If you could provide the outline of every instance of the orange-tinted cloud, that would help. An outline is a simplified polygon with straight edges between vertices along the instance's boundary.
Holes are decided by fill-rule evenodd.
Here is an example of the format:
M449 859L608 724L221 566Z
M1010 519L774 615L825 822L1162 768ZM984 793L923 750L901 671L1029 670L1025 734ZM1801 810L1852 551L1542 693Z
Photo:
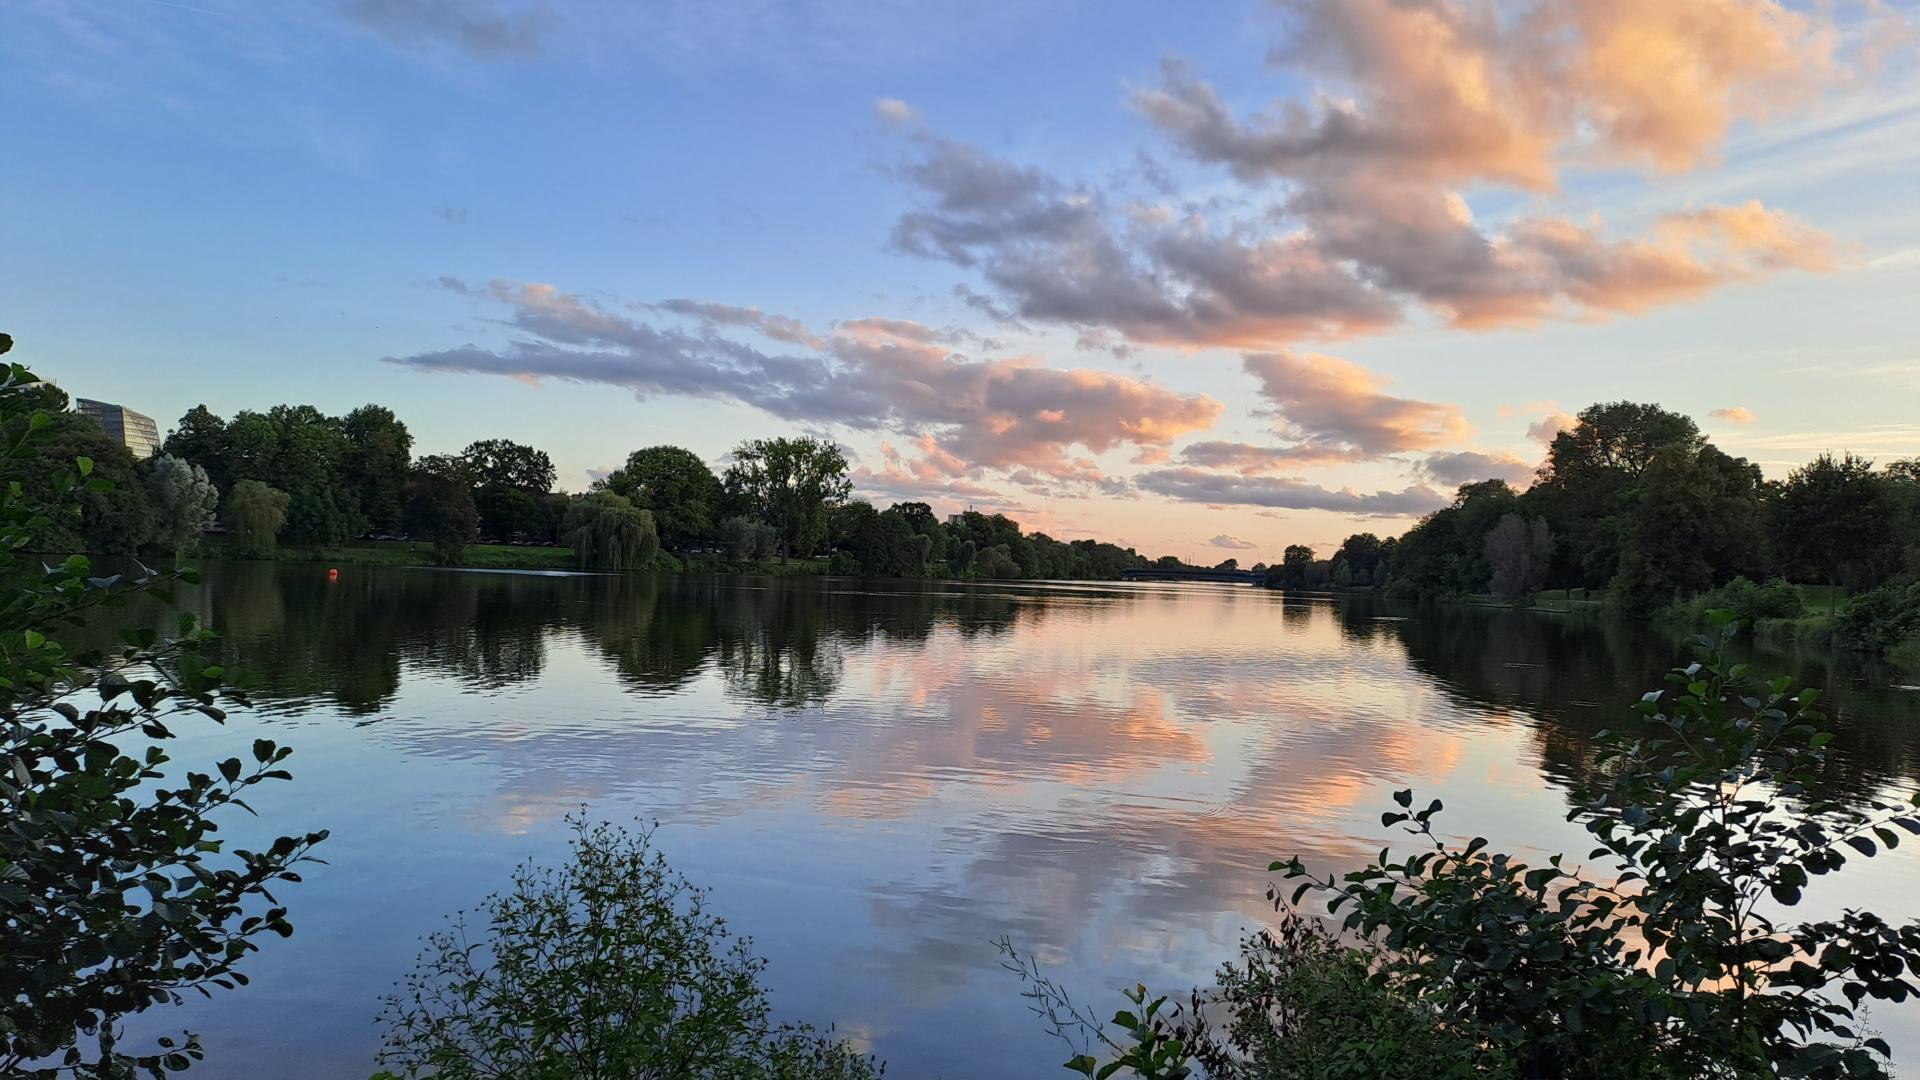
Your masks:
M503 348L461 347L388 360L417 370L485 373L532 380L547 378L621 386L643 396L666 394L735 400L787 419L902 432L912 438L919 455L910 462L891 450L883 467L862 477L874 489L902 490L908 480L960 496L992 493L981 485L983 470L1001 470L1008 481L1037 487L1082 486L1124 495L1127 485L1103 473L1090 456L1123 446L1162 451L1177 437L1211 427L1224 407L1209 396L1176 392L1152 381L1089 369L1055 369L1030 356L978 360L958 352L940 331L909 320L874 317L846 321L822 339L795 320L750 308L709 302L669 301L651 308L697 321L696 330L639 321L547 284L498 281L479 287L448 279L445 287L505 307L520 336ZM772 353L722 334L731 326L800 347L795 353Z
M1488 186L1551 194L1568 166L1627 166L1668 173L1710 161L1736 120L1769 114L1807 100L1843 69L1830 16L1788 9L1773 0L1543 0L1512 6L1442 0L1299 0L1287 4L1290 32L1273 50L1274 64L1318 76L1324 84L1313 98L1287 98L1244 118L1183 64L1168 63L1159 85L1134 91L1133 106L1188 157L1224 167L1248 189L1205 200L1144 206L912 127L898 173L922 198L895 226L895 246L974 271L999 293L979 306L1011 319L1049 321L1153 344L1271 349L1300 341L1380 333L1425 310L1460 328L1487 329L1561 318L1608 318L1695 299L1720 286L1782 271L1830 269L1832 243L1823 232L1760 202L1679 210L1627 229L1523 206L1495 222L1478 223L1466 196Z
M1709 412L1709 416L1718 419L1731 423L1744 425L1754 422L1756 416L1748 409L1741 406L1715 409Z

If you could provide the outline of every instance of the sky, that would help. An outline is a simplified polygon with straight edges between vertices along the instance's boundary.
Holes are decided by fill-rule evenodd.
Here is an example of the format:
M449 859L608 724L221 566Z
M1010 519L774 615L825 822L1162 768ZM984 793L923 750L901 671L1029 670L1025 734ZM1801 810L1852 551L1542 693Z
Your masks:
M811 433L846 449L861 498L1002 511L1059 539L1099 538L1201 561L1276 561L1291 542L1329 549L1357 530L1396 535L1470 479L1527 480L1554 432L1594 401L1647 400L1690 414L1719 445L1779 476L1825 449L1888 459L1920 450L1920 4L1749 0L1283 0L1253 3L600 0L0 0L0 319L20 359L76 394L119 402L169 424L198 402L221 414L304 401L334 414L379 401L409 424L419 455L504 436L546 449L573 491L645 445L682 444L717 465L744 438Z

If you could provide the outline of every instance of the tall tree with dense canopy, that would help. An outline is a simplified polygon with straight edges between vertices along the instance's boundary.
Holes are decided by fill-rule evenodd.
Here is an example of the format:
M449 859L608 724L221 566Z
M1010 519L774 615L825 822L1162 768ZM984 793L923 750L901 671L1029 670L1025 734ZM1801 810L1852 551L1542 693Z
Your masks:
M704 461L692 452L681 447L661 445L637 450L629 455L624 465L606 477L601 486L606 490L629 499L636 507L650 511L654 516L662 544L669 550L682 551L715 537L723 495L721 483Z
M557 475L546 452L505 439L490 439L472 442L461 454L472 481L474 502L480 517L481 534L503 540L541 534L546 528L546 496L552 489Z
M1870 587L1886 579L1899 565L1902 553L1894 529L1899 511L1894 489L1885 476L1874 471L1872 462L1848 453L1840 457L1824 454L1793 472L1779 488L1772 501L1769 528L1782 569L1790 576L1859 588Z
M459 459L440 455L429 455L415 465L408 480L404 522L410 536L427 538L433 545L436 562L449 565L459 562L466 547L478 538L479 521L465 463Z
M210 411L206 405L200 404L189 410L167 437L162 452L202 467L220 492L226 492L231 486L233 479L226 421Z
M344 418L343 429L350 446L343 463L343 477L356 496L359 509L371 530L378 533L393 533L400 528L407 492L413 439L407 428L390 409L374 404L367 404L355 409Z
M724 488L730 496L776 529L783 563L793 554L810 555L826 534L828 509L846 499L851 490L846 459L837 446L824 439L804 437L749 440L740 444L725 475Z
M1597 587L1608 584L1618 571L1625 520L1643 475L1662 451L1673 449L1696 454L1705 441L1693 419L1650 404L1621 401L1591 405L1579 413L1577 425L1556 435L1528 500L1554 524L1559 543L1558 576L1568 583Z

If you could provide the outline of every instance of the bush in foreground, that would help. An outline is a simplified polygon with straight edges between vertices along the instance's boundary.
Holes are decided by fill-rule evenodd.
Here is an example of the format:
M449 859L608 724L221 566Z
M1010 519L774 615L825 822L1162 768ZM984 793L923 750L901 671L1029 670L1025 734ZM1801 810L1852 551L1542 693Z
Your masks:
M1557 855L1536 866L1491 850L1483 837L1453 846L1435 831L1439 800L1417 810L1412 791L1399 791L1382 824L1405 826L1419 849L1340 876L1316 876L1296 858L1272 865L1298 886L1268 893L1280 909L1318 893L1349 944L1256 937L1244 967L1226 967L1217 988L1172 1011L1160 999L1116 1016L1117 1038L1068 1011L1069 1025L1094 1030L1110 1049L1106 1065L1084 1055L1067 1064L1081 1074L1177 1080L1197 1065L1215 1077L1498 1075L1590 1078L1885 1077L1890 1047L1860 1027L1859 1007L1867 1000L1901 1001L1919 992L1909 974L1920 961L1920 922L1898 927L1863 909L1799 923L1786 920L1811 881L1920 832L1909 806L1871 800L1831 801L1817 793L1828 742L1814 689L1795 690L1721 659L1734 619L1719 610L1705 660L1672 671L1666 689L1645 695L1631 729L1598 735L1593 778L1576 791L1570 816L1596 838L1583 867ZM1065 998L1043 983L1037 987L1043 1014Z
M766 963L705 907L705 893L668 867L646 833L575 819L571 859L555 868L520 867L509 890L480 904L481 927L470 927L463 916L427 938L416 970L385 1003L381 1078L573 1080L871 1080L884 1070L850 1046L802 1026L776 1026L759 976Z
M35 377L17 365L0 369L0 710L0 1076L29 1078L118 1078L186 1069L202 1053L192 1034L135 1046L122 1042L122 1019L195 991L205 993L246 982L239 965L263 935L291 933L286 912L270 892L278 882L300 880L294 869L326 833L278 838L262 851L228 850L217 830L250 787L282 778L288 750L264 739L253 742L251 760L228 758L204 773L169 774L164 744L181 720L224 719L215 703L222 673L202 653L209 636L184 615L173 638L136 630L111 654L69 654L55 636L93 612L192 578L186 572L99 576L83 555L50 567L19 553L43 549L62 521L81 515L80 491L107 492L87 457L68 463L46 461L38 445L52 420L35 402ZM51 476L52 502L28 494Z

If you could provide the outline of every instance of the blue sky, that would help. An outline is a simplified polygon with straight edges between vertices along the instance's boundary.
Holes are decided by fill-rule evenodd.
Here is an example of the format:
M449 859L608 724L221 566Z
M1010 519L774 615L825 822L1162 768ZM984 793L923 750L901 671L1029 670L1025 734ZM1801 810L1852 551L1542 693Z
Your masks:
M1782 8L1759 0L1703 0L1689 20L1643 2L1430 5L1425 25L1377 0L1252 4L540 4L397 0L295 3L10 0L0 4L1 113L8 139L0 315L25 360L77 393L119 401L169 422L198 401L222 413L299 400L336 412L373 399L396 409L427 453L503 435L547 448L574 489L636 447L672 441L716 460L745 436L812 431L843 442L873 496L999 507L1058 536L1102 535L1158 552L1274 559L1289 542L1332 543L1357 528L1396 533L1456 480L1437 455L1477 454L1519 476L1542 452L1529 427L1602 398L1653 399L1695 415L1722 445L1779 473L1826 447L1889 457L1920 453L1920 98L1911 7ZM806 328L782 340L732 315L660 307L676 298L758 310ZM1229 468L1191 452L1195 443L1230 443L1279 455ZM1294 259L1312 272L1240 300L1234 290ZM1651 36L1672 51L1619 64L1619 44ZM1365 309L1368 326L1298 323ZM1262 382L1245 354L1287 357Z

